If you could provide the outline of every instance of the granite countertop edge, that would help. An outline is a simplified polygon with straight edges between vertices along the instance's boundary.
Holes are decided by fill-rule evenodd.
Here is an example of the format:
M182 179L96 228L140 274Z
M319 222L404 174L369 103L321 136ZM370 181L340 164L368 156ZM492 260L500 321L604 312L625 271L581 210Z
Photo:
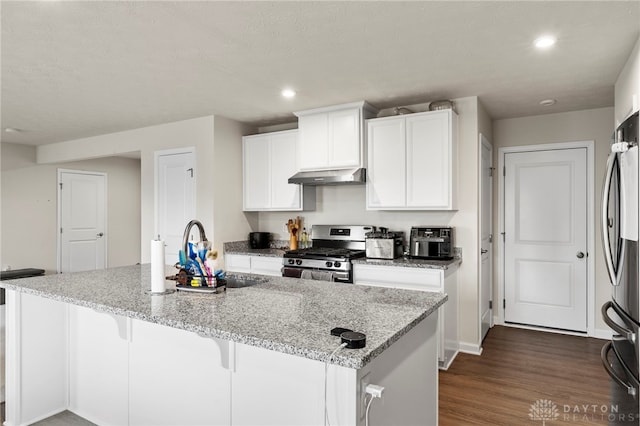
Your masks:
M404 258L390 259L383 259L363 258L353 259L352 262L354 264L401 267L411 268L436 269L446 270L458 267L462 263L462 259L459 256L451 260L436 260Z
M444 293L424 311L374 348L367 348L368 352L363 354L348 352L352 356L347 356L337 353L329 361L330 353L325 350L306 348L301 346L283 342L279 342L251 335L184 322L147 314L134 310L126 309L82 299L57 294L50 292L13 284L9 281L0 281L0 288L11 290L88 308L97 311L127 317L195 333L200 336L218 338L278 352L302 357L354 369L359 369L365 366L411 330L419 323L432 314L449 299Z
M224 254L230 254L269 257L278 257L282 258L285 252L289 249L287 241L279 240L270 241L270 247L265 249L253 249L249 247L249 242L245 240L241 241L227 242L223 244L223 248Z

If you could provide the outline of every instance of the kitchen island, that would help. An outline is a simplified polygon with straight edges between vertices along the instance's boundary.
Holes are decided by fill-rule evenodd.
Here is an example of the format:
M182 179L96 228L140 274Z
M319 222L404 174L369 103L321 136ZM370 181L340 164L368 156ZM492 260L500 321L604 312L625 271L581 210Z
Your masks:
M88 272L21 279L1 284L7 291L7 344L6 425L28 424L67 409L97 424L212 425L321 425L326 423L333 425L364 425L364 386L369 383L386 387L382 398L372 403L370 425L437 424L437 313L447 296L439 293L419 292L276 277L252 276L261 283L246 288L230 288L223 294L175 293L151 296L149 264ZM341 338L329 335L333 327L344 327L367 334L365 349L339 349Z

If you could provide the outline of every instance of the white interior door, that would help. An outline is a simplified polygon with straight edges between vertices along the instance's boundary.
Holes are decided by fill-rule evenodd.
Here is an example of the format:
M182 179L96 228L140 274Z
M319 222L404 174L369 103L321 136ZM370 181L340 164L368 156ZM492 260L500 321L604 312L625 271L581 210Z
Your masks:
M504 196L505 238L505 321L509 322L586 332L587 325L587 148L582 148L510 153L505 154L505 192Z
M174 151L156 153L157 205L157 232L165 243L165 261L167 265L172 265L178 262L178 253L182 246L184 229L188 222L195 218L195 155L193 151L178 152Z
M493 239L492 232L492 178L493 174L492 159L492 146L484 136L480 134L481 164L480 170L481 196L480 223L480 239L481 243L480 258L480 268L481 286L480 295L481 331L480 340L483 340L492 324L492 275L492 258L492 243Z
M106 226L106 174L100 173L77 171L65 171L59 170L59 203L60 231L59 272L63 273L101 269L105 268L107 263Z

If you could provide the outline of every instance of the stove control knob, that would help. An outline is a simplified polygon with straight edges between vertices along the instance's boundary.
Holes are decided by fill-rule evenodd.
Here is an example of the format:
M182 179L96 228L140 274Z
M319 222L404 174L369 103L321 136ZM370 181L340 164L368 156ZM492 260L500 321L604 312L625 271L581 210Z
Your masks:
M325 265L327 266L325 267L332 267L333 263L331 261L327 261Z
M337 269L338 268L341 266L341 262L337 261L335 263L334 261L334 265Z
M302 264L302 260L298 259L296 261L296 265L300 265Z
M294 264L294 259L288 259L288 264L292 264L290 265Z

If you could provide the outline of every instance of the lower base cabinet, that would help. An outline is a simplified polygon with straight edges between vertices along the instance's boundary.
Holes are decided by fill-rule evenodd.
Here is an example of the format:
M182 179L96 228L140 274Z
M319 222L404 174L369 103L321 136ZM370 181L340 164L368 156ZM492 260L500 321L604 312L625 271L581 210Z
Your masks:
M228 368L228 341L199 336L194 333L156 324L92 310L88 308L69 305L69 410L96 424L173 426L230 425L230 372Z
M225 267L228 272L245 273L249 273L273 276L282 276L282 257L258 256L231 254L225 254Z
M187 331L10 290L7 294L7 361L6 426L33 424L67 409L98 425L173 425L293 426L306 425L365 426L365 385L371 382L386 388L383 399L375 401L370 411L371 424L416 425L438 425L437 317L430 315L361 369L348 368L240 343L203 336ZM408 355L406 347L414 348Z
M444 370L448 368L459 351L458 324L457 320L458 314L458 297L456 268L450 268L445 270L435 269L388 266L384 265L354 264L354 283L358 285L364 285L422 291L442 292L448 294L448 301L439 309L438 316L439 329L438 354L439 367Z

